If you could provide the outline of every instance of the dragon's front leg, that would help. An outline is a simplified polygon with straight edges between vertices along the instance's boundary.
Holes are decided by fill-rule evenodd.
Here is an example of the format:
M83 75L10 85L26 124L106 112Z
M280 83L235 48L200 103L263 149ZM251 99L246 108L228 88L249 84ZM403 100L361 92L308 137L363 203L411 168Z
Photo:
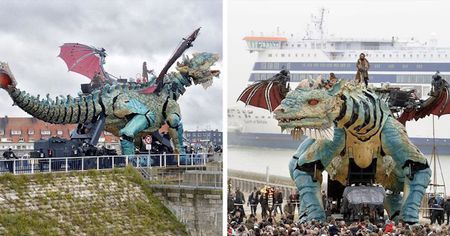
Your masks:
M404 126L394 119L392 118L388 118L382 130L381 137L383 151L388 155L392 156L395 162L399 172L401 171L405 177L404 179L403 198L400 210L400 218L409 223L417 223L419 220L419 209L422 198L430 181L431 171L425 158L421 152L410 141L406 133Z
M323 140L317 141L309 139L306 140L301 144L289 165L290 173L298 189L301 201L300 213L301 221L318 220L324 222L326 217L321 198L321 182L317 180L319 179L323 170L329 165L333 158L337 156L342 151L345 146L345 132L341 129L335 129L335 132L333 141Z
M183 126L180 115L177 113L169 113L167 117L166 121L169 126L169 134L172 140L174 147L175 153L180 155L177 157L180 159L179 162L181 164L186 164L190 163L187 156L184 154L186 154L185 149L183 146Z

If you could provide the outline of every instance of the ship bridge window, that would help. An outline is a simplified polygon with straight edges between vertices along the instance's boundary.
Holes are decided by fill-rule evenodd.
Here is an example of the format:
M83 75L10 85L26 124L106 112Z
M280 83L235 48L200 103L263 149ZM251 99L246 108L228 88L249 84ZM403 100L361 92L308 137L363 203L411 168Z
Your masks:
M392 54L389 54L389 58L392 58Z
M301 45L302 44L297 44L297 47L300 47Z
M410 54L410 58L414 57L412 56L414 55Z
M431 59L433 56L433 54L430 54Z
M304 54L302 52L301 57L304 57Z
M268 54L268 57L272 57L272 54Z

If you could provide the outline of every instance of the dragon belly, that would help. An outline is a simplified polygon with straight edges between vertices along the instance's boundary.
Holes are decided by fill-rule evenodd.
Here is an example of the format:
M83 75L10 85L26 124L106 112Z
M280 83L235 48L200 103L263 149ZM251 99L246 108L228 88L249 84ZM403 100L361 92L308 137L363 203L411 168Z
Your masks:
M353 135L349 133L346 140L347 146L347 150L350 158L353 158L355 163L361 168L367 168L372 162L373 158L376 158L377 154L380 149L380 139L379 135L376 135L370 139L366 141L362 141Z

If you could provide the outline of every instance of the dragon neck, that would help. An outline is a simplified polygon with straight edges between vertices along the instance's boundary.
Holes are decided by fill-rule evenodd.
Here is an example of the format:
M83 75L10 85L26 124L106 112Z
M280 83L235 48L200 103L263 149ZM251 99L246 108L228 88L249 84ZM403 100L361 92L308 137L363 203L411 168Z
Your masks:
M386 117L386 116L379 98L373 93L364 89L360 91L345 91L339 95L342 101L342 105L338 115L334 122L338 128L342 128L349 132L360 140L364 141L369 139L378 133L382 126Z

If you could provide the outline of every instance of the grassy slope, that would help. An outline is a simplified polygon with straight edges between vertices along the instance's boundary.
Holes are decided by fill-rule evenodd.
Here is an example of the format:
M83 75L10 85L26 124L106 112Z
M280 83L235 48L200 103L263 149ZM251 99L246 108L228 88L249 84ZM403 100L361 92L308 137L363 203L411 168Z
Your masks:
M106 179L119 184L130 184L140 187L149 201L122 201L118 207L109 207L104 205L103 201L95 202L86 202L65 193L57 192L48 192L43 196L35 196L39 202L37 209L25 210L23 201L9 199L8 208L15 207L15 212L4 208L0 208L0 224L9 235L59 235L63 234L68 235L77 234L82 232L88 235L188 235L185 226L179 222L176 218L157 198L153 196L151 191L140 174L132 168L111 171L93 171L64 174L40 174L15 176L8 174L0 176L0 186L5 189L10 189L16 192L20 199L29 198L28 185L31 182L38 185L49 185L56 178L60 179L77 177L81 183L86 177L95 183L90 190L102 199L110 197L111 192L105 191L98 187L96 180ZM45 206L49 206L53 209L51 214L45 210ZM123 227L123 225L131 225L131 227ZM6 198L1 192L0 197ZM120 199L120 196L113 196Z

